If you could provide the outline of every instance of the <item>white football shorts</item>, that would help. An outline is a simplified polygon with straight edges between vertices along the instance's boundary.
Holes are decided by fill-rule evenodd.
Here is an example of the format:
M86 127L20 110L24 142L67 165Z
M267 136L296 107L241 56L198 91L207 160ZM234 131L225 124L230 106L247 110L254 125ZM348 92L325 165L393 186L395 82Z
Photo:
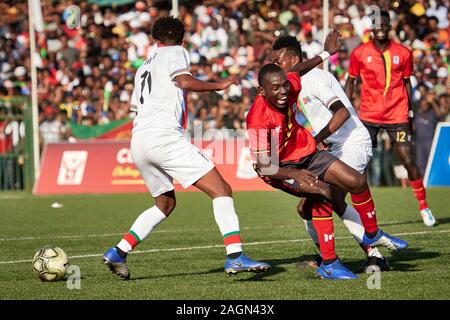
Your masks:
M340 160L357 171L362 174L364 173L373 155L372 150L372 144L350 143L344 143L343 145L339 145L335 147L330 150L331 154L335 156Z
M147 129L134 132L131 141L131 151L134 162L138 168L150 193L155 197L174 189L173 179L177 180L185 189L197 181L214 168L213 162L198 148L185 138L184 134L176 130L156 129Z

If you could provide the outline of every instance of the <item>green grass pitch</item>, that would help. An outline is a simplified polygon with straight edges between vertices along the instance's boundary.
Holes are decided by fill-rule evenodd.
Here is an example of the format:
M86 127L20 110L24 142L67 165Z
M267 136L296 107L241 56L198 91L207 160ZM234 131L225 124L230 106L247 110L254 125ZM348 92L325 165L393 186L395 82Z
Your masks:
M181 193L177 194L178 206L170 218L160 225L154 233L136 248L137 252L130 255L131 281L121 281L100 263L100 256L109 247L117 243L139 213L153 204L148 194L57 196L36 197L19 193L0 193L0 219L1 223L0 250L0 299L289 299L450 299L450 188L433 188L428 190L429 204L440 224L433 228L427 228L422 223L412 191L408 189L373 189L379 223L385 231L398 235L410 243L410 247L403 252L392 254L383 249L391 264L392 270L381 274L380 289L369 289L367 285L369 274L359 273L359 279L352 281L328 281L315 278L313 269L298 265L302 261L313 258L314 248L295 210L298 199L277 191L269 192L236 192L234 197L240 221L244 249L250 257L269 262L274 268L263 274L242 273L236 276L228 276L223 272L224 252L219 231L214 221L211 201L202 193ZM30 262L37 249L48 244L62 247L70 257L71 264L79 266L81 271L81 288L69 290L65 281L45 283L39 281L32 272ZM355 272L365 264L365 256L339 220L335 218L336 249L341 260ZM50 208L53 202L61 202L65 207L58 209Z

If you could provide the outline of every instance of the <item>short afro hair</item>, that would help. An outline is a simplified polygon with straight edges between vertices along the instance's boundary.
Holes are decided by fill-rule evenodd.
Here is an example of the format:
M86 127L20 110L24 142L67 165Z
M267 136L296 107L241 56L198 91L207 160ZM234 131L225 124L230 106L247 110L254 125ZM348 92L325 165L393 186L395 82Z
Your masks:
M385 17L386 18L389 23L390 21L390 16L389 11L385 10L380 10L380 15L381 17Z
M286 36L282 36L276 39L272 46L272 50L274 51L286 48L287 53L291 55L297 56L301 58L302 56L302 49L300 44L295 37L287 35Z
M275 64L271 63L264 65L259 72L258 77L258 83L262 88L265 79L268 74L277 73L281 72L282 73L284 72L282 68Z
M164 44L178 45L182 44L184 36L185 30L183 23L180 19L172 17L159 17L155 22L152 28L152 35L154 39L159 41Z

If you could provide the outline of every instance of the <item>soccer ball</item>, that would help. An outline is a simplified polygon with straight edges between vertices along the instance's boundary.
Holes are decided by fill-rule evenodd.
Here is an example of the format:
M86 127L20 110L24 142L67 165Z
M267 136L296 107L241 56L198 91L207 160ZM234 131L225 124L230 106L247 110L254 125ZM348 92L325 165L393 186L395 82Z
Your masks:
M34 256L32 263L32 268L35 274L43 281L57 281L63 278L66 274L67 268L69 263L67 254L59 247L45 246L38 251Z

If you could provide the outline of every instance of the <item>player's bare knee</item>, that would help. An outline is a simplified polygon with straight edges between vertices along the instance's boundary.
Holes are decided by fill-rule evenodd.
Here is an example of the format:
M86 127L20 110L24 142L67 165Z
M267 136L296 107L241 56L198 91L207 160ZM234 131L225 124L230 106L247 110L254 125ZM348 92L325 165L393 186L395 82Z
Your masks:
M408 172L409 172L415 169L415 164L411 157L407 156L401 159L403 165Z
M208 195L213 199L220 197L232 197L232 191L231 187L227 182L223 181L221 184L217 185L216 185L207 192Z
M352 193L360 193L364 191L367 187L367 183L366 179L363 175L357 174L359 175L354 174L349 180L349 191Z
M161 212L162 212L167 216L168 216L172 213L176 206L176 199L172 198L166 198L163 200L156 201L156 205Z
M366 177L364 175L360 175L357 179L356 189L355 193L361 193L365 191L368 187Z
M232 190L230 185L224 180L219 189L218 192L217 196L219 197L223 196L222 197L226 196L227 197L232 197Z

